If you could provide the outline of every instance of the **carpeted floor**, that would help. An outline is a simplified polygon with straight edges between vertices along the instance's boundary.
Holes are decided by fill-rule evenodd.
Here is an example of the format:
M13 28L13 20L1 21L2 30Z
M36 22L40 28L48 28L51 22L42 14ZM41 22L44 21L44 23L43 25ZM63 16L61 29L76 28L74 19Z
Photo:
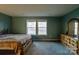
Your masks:
M33 43L29 49L26 53L26 55L72 55L74 54L70 52L70 50L65 47L65 46L58 42L33 42Z

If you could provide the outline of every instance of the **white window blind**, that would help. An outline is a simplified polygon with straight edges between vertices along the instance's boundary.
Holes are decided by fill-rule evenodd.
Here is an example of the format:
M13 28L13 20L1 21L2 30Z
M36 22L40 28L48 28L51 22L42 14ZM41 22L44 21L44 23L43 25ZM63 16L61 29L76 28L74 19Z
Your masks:
M37 19L39 20L30 19L32 20L27 20L26 24L27 22L27 34L34 35L47 35L47 21L43 19Z
M27 21L27 34L34 35L36 35L36 21L34 20L29 20L31 21Z
M47 35L47 21L39 21L37 22L38 24L38 35Z

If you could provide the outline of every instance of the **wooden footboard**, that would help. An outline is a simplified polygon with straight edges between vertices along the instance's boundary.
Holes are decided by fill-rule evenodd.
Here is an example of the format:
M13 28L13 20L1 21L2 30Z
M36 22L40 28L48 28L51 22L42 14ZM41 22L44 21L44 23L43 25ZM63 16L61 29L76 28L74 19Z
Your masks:
M0 50L13 50L15 53L16 54L20 55L22 51L22 46L19 42L19 45L18 43L15 39L11 40L13 39L3 39L5 40L0 40Z
M0 50L10 50L15 51L13 52L17 55L24 55L25 54L32 43L32 40L30 39L24 44L26 45L22 45L21 42L17 42L16 39L2 39L4 40L0 40Z

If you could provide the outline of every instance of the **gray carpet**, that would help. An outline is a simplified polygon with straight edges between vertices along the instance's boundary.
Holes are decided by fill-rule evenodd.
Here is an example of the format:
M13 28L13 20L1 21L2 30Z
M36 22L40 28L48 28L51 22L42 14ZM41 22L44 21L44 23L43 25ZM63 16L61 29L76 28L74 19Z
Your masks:
M27 52L26 55L72 55L74 54L70 52L70 50L60 43L58 42L33 42L33 43Z

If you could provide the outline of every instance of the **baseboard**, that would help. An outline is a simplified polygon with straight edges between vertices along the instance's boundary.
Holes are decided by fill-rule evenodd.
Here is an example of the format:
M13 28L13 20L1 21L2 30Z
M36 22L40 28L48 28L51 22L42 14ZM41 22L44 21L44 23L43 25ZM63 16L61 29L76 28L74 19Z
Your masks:
M32 40L35 41L47 42L60 42L60 40L56 39L52 39L48 40L44 39L45 40L42 39L40 40Z

